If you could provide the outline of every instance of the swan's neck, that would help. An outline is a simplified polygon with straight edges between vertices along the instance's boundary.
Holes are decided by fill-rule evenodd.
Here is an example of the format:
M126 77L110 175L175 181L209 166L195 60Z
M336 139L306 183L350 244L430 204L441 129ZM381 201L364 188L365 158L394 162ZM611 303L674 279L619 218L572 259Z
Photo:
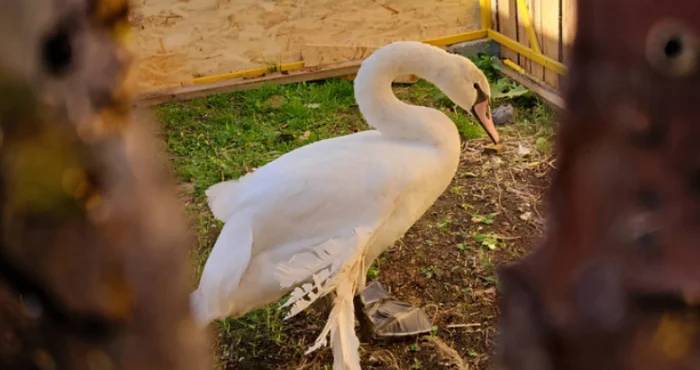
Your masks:
M455 143L459 151L459 136L455 124L443 113L435 109L410 105L400 101L393 92L392 83L397 77L408 74L414 74L434 84L439 88L448 81L440 74L453 68L451 57L438 48L415 42L398 42L378 50L364 62L355 79L355 97L361 112L369 124L384 135L394 138L425 142L444 147L448 146L454 149Z

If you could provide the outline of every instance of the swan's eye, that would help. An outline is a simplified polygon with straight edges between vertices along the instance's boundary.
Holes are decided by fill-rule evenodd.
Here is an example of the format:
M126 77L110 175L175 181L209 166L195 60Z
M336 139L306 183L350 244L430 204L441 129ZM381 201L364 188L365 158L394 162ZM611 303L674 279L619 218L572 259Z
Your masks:
M698 65L698 55L700 51L697 40L693 34L683 25L671 20L664 20L653 26L647 36L646 57L651 66L652 66L661 72L674 77L685 77L693 74L697 71Z

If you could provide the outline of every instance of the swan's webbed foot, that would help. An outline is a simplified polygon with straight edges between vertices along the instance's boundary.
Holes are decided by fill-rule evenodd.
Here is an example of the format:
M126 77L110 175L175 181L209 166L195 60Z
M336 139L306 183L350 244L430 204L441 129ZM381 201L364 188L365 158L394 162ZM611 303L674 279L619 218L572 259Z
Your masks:
M385 340L401 339L406 337L429 333L432 329L432 325L422 308L416 307L406 303L393 300L380 283L372 281L355 299L355 312L360 324L360 335L364 341L372 337Z

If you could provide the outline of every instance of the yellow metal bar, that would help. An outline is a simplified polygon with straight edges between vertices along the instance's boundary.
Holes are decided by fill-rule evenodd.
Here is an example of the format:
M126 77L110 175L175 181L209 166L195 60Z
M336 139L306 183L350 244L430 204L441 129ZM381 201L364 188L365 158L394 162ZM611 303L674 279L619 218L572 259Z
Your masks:
M521 74L526 74L526 71L520 66L512 61L508 59L504 59L503 62L505 65L518 72Z
M481 23L482 29L487 30L492 28L492 19L491 0L480 0L481 19Z
M274 69L264 67L251 69L223 74L201 77L193 79L193 84L197 85L200 84L213 83L235 78L250 77L258 77L270 72L289 71L304 68L304 61L300 61L276 66ZM441 46L480 39L487 38L487 30L481 30L463 33L435 38L422 41L422 42L436 46Z
M463 33L447 36L424 40L421 42L428 44L436 46L441 46L454 44L462 42L471 41L479 39L487 38L487 30L483 29L481 30Z
M193 84L202 84L218 82L234 78L251 77L258 77L271 72L288 71L304 68L304 62L302 61L279 65L274 67L264 67L228 73L197 78L193 79Z
M516 52L549 69L561 75L566 74L567 69L565 65L540 53L536 53L531 49L526 47L521 44L494 30L488 30L488 37L502 45Z
M541 50L537 36L532 23L532 19L527 5L526 0L517 0L517 3L520 14L520 19L521 19L526 30L527 31L531 49L535 52L541 54Z

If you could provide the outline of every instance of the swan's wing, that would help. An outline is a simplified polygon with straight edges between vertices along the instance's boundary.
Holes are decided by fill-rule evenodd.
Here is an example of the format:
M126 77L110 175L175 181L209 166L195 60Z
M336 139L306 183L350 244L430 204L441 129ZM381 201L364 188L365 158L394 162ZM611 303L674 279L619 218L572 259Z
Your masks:
M380 225L371 225L373 226L356 228L350 238L342 239L332 239L317 245L309 250L295 255L287 262L278 264L275 275L283 289L311 279L311 282L306 283L292 291L290 298L282 307L293 306L286 319L294 316L308 307L319 298L333 291L337 286L338 282L336 278L340 273L351 265L364 263L367 246L371 243L374 232ZM358 273L352 279L353 286L364 286L364 265L357 267Z
M364 203L373 203L384 194L388 185L397 185L406 174L406 167L395 163L406 159L404 146L376 141L377 132L364 132L358 134L320 141L290 152L237 180L223 182L212 186L207 191L210 209L218 219L226 220L235 212L245 209L259 215L266 214L264 221L261 216L256 224L260 226L268 220L291 219L295 222L300 218L318 215L317 210L334 212L330 205L338 205L334 208L350 206L351 209L343 209L344 213L355 212L355 206L365 208Z
M238 287L240 281L250 262L253 244L253 236L249 216L244 214L239 214L234 218L229 220L224 226L205 264L197 291L191 294L191 302L194 313L200 323L206 325L211 321L229 314L229 304L228 299Z
M272 281L280 283L280 290L308 281L316 283L301 288L307 297L315 284L315 291L343 265L350 261L359 244L354 230L364 228L374 232L389 218L401 196L410 192L416 179L426 177L425 169L441 166L433 149L409 148L404 144L360 142L345 140L329 140L319 145L314 144L294 151L257 170L232 187L233 193L225 196L223 191L214 192L214 204L225 198L225 212L231 212L228 224L240 214L249 215L253 236L252 257L266 252L267 263L276 270L277 275ZM209 260L214 259L219 248L239 248L233 239L228 246L218 241Z

